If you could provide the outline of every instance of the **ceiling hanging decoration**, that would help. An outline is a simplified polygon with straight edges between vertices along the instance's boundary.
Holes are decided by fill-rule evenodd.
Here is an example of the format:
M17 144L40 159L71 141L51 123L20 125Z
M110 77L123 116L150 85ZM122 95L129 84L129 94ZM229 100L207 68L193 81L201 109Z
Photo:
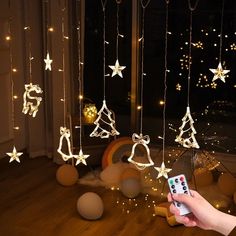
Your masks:
M68 38L65 34L65 22L64 16L66 8L66 4L64 1L64 5L61 10L61 31L62 39L61 37L62 49L62 68L57 71L62 72L63 88L63 97L61 100L63 103L63 126L60 127L60 133L59 146L57 150L57 151L61 156L64 161L69 161L67 160L72 159L72 165L74 165L74 160L75 156L72 151L72 147L73 147L71 139L72 139L71 135L71 131L66 126L67 105L66 87L65 68L65 39L69 39ZM65 138L66 142L67 152L66 154L62 149L63 149L63 144Z
M188 80L187 101L187 105L186 112L183 118L182 119L182 124L179 128L180 133L176 137L175 141L182 145L183 147L190 148L197 148L198 150L199 146L198 143L195 137L196 131L194 127L194 121L191 115L190 108L190 88L191 74L192 54L191 50L192 46L192 20L193 12L196 8L198 4L199 0L196 0L194 7L191 6L191 4L190 0L188 0L188 5L190 12L189 36L189 41L188 45L189 45L188 66Z
M145 3L141 0L140 1L142 8L142 32L141 39L140 37L139 41L141 44L141 71L140 92L140 104L139 108L140 112L140 134L135 133L132 135L132 139L134 143L132 147L131 154L128 159L129 162L133 164L139 169L141 170L154 165L154 163L151 157L150 152L148 145L150 142L150 137L147 135L143 135L143 89L144 69L144 30L145 10L151 1L149 0ZM140 160L144 158L143 156L141 157L136 155L136 148L141 145L144 148L146 156L145 155L146 162Z
M28 25L24 27L26 38L28 42L28 49L27 47L28 52L29 68L29 83L24 86L25 87L25 91L23 95L23 106L22 113L27 114L27 113L33 117L37 117L36 116L37 113L42 100L42 97L38 96L32 96L31 93L35 94L42 94L43 92L39 85L35 84L33 84L32 77L32 62L34 58L32 55L31 40L31 28L29 25L29 15L28 15L27 20ZM28 14L30 12L29 1L28 2Z
M166 10L165 29L165 47L164 66L164 95L163 114L163 128L162 147L162 162L160 167L154 167L154 169L158 171L158 174L157 179L163 176L163 177L167 179L168 177L168 173L173 169L167 168L165 166L165 146L166 128L166 106L167 88L167 82L168 64L167 58L168 50L168 21L169 11L169 0L166 0Z
M103 104L101 108L98 113L98 116L94 123L96 126L95 128L90 135L90 137L110 138L108 137L113 136L119 135L119 133L116 129L115 124L114 113L108 109L106 102L105 93L106 95L106 77L108 76L105 71L106 64L105 55L106 50L105 49L107 42L105 39L105 10L107 2L107 0L103 1L104 0L101 0L101 2L103 13Z
M121 0L116 0L117 8L117 13L116 18L117 24L116 29L117 33L116 40L116 61L114 67L113 65L109 65L109 66L112 70L112 74L111 77L114 77L116 75L121 76L119 77L123 78L122 71L123 70L127 67L125 66L120 66L118 57L119 51L119 37L123 38L124 37L121 33L120 35L119 28L119 7L121 3Z
M45 3L46 15L45 19L46 31L47 32L45 36L46 46L46 58L44 59L45 65L45 71L47 70L51 71L52 69L51 65L53 61L50 57L50 51L49 53L50 46L49 37L53 31L53 27L52 29L50 20L51 19L50 14L50 0L46 0L44 1Z
M222 64L222 49L223 33L223 28L224 12L224 0L222 0L221 18L221 19L221 23L220 34L220 39L219 56L219 63L217 68L215 69L209 69L214 75L212 82L213 82L218 79L225 83L225 79L226 75L227 74L231 71L223 69Z
M14 98L16 98L18 97L14 95L14 85L13 72L17 70L14 68L13 67L13 62L12 43L11 22L13 20L10 18L9 17L8 23L6 40L9 46L9 55L10 69L9 74L11 86L11 96L12 118L11 116L12 121L12 125L13 133L12 131L13 137L13 141L15 141L15 131L19 130L19 127L15 125L15 107ZM6 155L8 155L10 158L9 163L13 162L11 161L16 161L19 163L20 163L20 159L19 157L24 153L22 152L17 152L15 145L13 147L13 151L11 152L7 152ZM11 12L11 5L9 1L9 9Z
M78 20L77 32L78 44L78 76L79 94L79 148L80 150L78 155L76 155L76 165L80 164L81 163L85 165L87 165L86 159L91 155L87 155L83 154L82 145L82 110L83 96L84 98L83 91L83 79L81 75L83 75L83 70L84 62L81 61L81 31L80 20Z

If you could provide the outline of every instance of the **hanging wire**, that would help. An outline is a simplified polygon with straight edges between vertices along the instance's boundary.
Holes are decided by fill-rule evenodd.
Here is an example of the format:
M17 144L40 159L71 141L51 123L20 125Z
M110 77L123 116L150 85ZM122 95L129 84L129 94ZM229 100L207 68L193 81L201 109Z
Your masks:
M164 64L164 98L163 115L163 140L162 145L163 151L162 160L164 163L165 155L165 145L166 127L166 104L167 86L167 82L168 64L167 58L168 50L168 30L169 12L169 0L166 0L166 11L165 28L165 41Z
M105 37L105 32L106 34L105 30L106 28L105 21L106 17L105 16L105 10L107 2L107 0L104 1L102 0L101 1L103 13L103 100L105 100L106 88L106 77L105 79L106 75L105 68L106 64L105 53L106 52L105 47L106 45L105 44L107 43Z
M191 4L191 0L188 0L188 5L190 12L189 30L189 45L188 62L188 81L187 98L187 105L189 108L190 104L190 86L191 72L192 56L192 25L193 11L195 11L197 7L199 0L196 0L196 1L193 7Z
M222 52L222 48L223 34L223 28L224 14L224 0L222 0L222 4L221 15L221 20L220 35L220 41L219 56L219 61L221 64Z
M121 1L122 0L116 0L117 6L117 12L116 17L117 25L116 30L117 30L116 45L116 58L118 58L119 46L119 36L121 36L119 30L119 8Z
M65 8L66 4L64 1L64 5L62 9L61 7L62 18L61 16L61 25L62 43L62 70L63 88L63 123L65 128L66 126L66 115L67 109L66 102L67 104L66 95L66 86L65 69L65 21L64 23L65 19L64 20Z
M143 128L143 89L144 85L143 87L144 68L144 38L145 28L144 30L145 24L145 10L148 5L149 5L150 1L150 0L147 1L145 5L144 2L145 1L140 0L141 5L143 10L142 11L142 26L141 41L141 74L140 91L140 107L141 105L140 114L140 134L142 134Z

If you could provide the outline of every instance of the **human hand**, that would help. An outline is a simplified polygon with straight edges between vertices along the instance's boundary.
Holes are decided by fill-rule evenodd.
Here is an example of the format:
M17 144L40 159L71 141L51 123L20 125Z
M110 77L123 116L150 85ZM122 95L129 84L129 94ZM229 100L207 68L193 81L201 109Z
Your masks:
M179 209L175 207L173 202L170 207L170 211L175 215L177 222L181 223L188 227L192 227L197 226L203 229L210 230L214 230L223 234L228 235L231 230L236 226L236 217L224 213L220 211L215 208L205 199L196 191L190 190L191 196L184 194L168 194L168 201L171 202L174 200L182 203L186 205L191 211L191 213L180 217Z

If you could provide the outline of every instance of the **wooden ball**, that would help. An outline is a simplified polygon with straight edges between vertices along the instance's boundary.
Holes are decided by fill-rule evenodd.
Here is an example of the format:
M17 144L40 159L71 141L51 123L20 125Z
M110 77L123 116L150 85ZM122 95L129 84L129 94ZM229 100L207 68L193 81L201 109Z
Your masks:
M91 220L95 220L99 219L103 215L104 207L103 202L100 196L97 194L93 192L86 192L88 193L84 193L77 201L77 209L79 213L84 219Z
M62 164L57 170L56 174L56 178L58 182L59 183L64 186L70 186L74 185L77 181L79 177L78 171L77 170L73 165L67 164Z
M137 170L133 168L126 168L121 174L120 179L121 181L126 179L133 178L140 180L140 171Z
M218 186L222 193L228 196L232 197L236 190L236 178L234 178L231 174L227 173L223 173L222 176L221 174L218 180Z
M206 168L201 167L196 169L195 168L193 175L194 175L193 182L195 181L195 184L199 187L207 186L208 185L212 184L213 180L213 176L211 171Z

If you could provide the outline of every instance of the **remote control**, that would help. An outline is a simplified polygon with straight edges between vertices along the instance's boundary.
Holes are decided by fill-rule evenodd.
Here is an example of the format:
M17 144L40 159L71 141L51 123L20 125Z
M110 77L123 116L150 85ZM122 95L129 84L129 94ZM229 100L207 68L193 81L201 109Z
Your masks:
M175 176L168 179L168 183L170 190L171 194L186 194L191 195L189 190L187 182L185 177L182 173L181 175ZM180 215L185 215L190 213L191 212L187 207L187 206L182 203L175 201L174 200L174 205L179 209L180 213Z

